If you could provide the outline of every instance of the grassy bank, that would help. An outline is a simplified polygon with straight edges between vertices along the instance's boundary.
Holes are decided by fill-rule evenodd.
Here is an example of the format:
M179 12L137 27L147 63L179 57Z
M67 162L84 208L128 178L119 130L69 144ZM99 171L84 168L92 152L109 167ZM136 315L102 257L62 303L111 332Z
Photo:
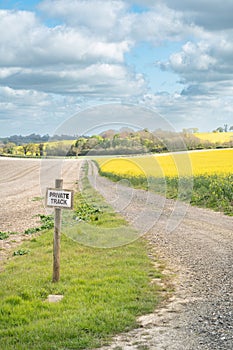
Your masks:
M112 207L106 203L101 195L91 186L87 177L87 164L84 172L86 173L82 180L82 191L77 194L75 200L75 206L74 215L68 211L64 214L64 224L66 228L67 235L74 240L82 244L94 247L103 248L109 248L116 247L130 243L136 240L141 234L131 227L119 214L115 213Z
M136 316L153 311L160 298L159 288L154 284L149 284L152 278L161 277L160 271L156 271L148 257L146 243L142 240L138 240L131 244L111 249L90 248L79 244L68 237L64 227L61 242L61 278L59 283L55 284L51 282L52 276L52 246L53 234L52 230L45 231L39 236L25 243L20 247L28 254L12 256L4 266L4 272L0 273L0 349L19 350L31 349L35 350L70 349L87 349L103 345L115 334L122 331L131 329L136 326ZM91 189L87 187L85 200L77 194L74 217L79 217L81 225L87 220L95 232L97 226L102 228L122 226L122 219L117 215L112 215L112 209L105 204L101 197L91 195ZM63 300L58 303L48 303L46 300L49 294L64 294ZM107 212L111 210L111 215Z
M168 198L185 200L186 198L193 205L204 207L223 212L228 215L233 215L233 174L227 174L197 175L193 177L193 185L191 188L191 179L187 178L170 177L166 176L162 178L140 176L120 175L109 172L104 172L100 170L100 174L107 177L113 181L117 182L123 179L127 179L133 187L147 190L152 189L157 193L164 195ZM182 183L182 188L179 193L179 184ZM186 182L188 186L184 186Z

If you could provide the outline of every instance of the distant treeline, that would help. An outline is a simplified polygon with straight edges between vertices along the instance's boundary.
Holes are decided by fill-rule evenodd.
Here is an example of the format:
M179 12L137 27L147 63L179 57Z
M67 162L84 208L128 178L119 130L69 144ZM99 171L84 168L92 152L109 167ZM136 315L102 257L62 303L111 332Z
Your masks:
M185 131L179 133L170 131L158 130L151 132L147 129L140 130L142 131L123 130L119 132L112 130L106 131L99 135L94 135L90 137L79 137L75 143L71 147L69 154L74 156L75 155L111 155L151 153L173 152L180 151L219 148L229 148L233 147L233 138L231 141L223 143L212 143L208 141L199 139L192 133Z
M14 143L16 145L20 145L32 143L42 143L50 141L55 141L70 140L74 140L75 138L75 136L65 135L55 135L51 136L47 134L42 136L34 133L26 136L18 135L13 135L8 137L0 138L0 142L4 144L10 143Z
M4 155L46 157L53 156L73 156L98 155L122 155L137 154L154 153L171 152L191 150L222 148L233 148L233 140L226 142L212 142L200 139L190 132L184 130L179 133L161 130L160 129L152 132L147 129L136 131L126 128L119 131L113 130L107 130L99 135L87 136L80 136L75 140L69 136L73 141L64 140L65 135L59 136L49 137L49 141L57 140L53 142L48 142L47 135L41 137L37 143L15 143L11 141L0 144L0 154ZM43 137L47 140L43 142Z

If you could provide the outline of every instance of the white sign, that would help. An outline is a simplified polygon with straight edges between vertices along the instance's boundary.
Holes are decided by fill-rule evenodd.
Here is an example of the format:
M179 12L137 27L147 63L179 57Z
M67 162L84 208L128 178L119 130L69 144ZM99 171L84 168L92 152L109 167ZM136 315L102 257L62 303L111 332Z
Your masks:
M47 190L46 201L46 205L49 207L54 207L61 208L72 209L73 207L73 192L72 190L68 190L62 189L61 190L48 188Z

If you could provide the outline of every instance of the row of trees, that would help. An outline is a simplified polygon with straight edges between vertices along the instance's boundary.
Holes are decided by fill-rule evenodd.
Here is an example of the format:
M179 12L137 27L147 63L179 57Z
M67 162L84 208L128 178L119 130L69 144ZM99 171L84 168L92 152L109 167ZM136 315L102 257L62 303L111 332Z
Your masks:
M124 129L118 132L114 130L108 130L99 135L94 135L90 137L86 136L79 137L75 142L65 142L61 141L57 142L37 143L38 144L30 143L19 146L11 142L9 142L0 146L0 153L5 154L23 156L33 156L37 157L50 156L78 156L89 155L125 154L158 153L170 151L179 151L226 147L233 147L233 140L224 144L218 144L207 141L201 140L191 133L186 130L180 133L158 130L151 132L147 129L136 131L129 129Z
M186 131L179 133L158 130L154 132L153 133L146 129L136 132L130 132L114 133L111 129L101 135L95 135L89 138L84 137L80 137L72 146L70 150L70 155L84 155L88 154L92 155L103 154L123 154L148 153L158 153L170 151L180 151L200 149L207 149L225 147L233 147L233 140L224 144L214 144L208 141L201 140L193 134Z
M233 126L228 127L228 124L224 124L224 125L222 128L221 126L214 130L212 131L215 132L224 132L233 131Z
M34 133L26 136L18 135L13 135L9 137L1 138L0 137L0 142L4 144L13 143L18 146L21 145L34 143L38 144L43 143L50 141L56 141L71 140L75 139L75 136L66 135L62 134L63 135L57 135L49 136L49 134L44 135L42 136Z
M17 146L16 144L12 142L9 142L5 144L2 144L2 146L0 146L0 153L4 154L13 155L19 155L29 156L27 155L34 156L43 156L44 154L44 145L43 143L39 144L29 143L30 144L25 144L21 146Z
M26 144L19 146L11 142L4 144L0 145L0 154L4 155L25 156L39 157L48 156L65 156L69 154L69 151L71 147L71 144L66 144L62 141L58 142L44 143L36 144L32 143Z

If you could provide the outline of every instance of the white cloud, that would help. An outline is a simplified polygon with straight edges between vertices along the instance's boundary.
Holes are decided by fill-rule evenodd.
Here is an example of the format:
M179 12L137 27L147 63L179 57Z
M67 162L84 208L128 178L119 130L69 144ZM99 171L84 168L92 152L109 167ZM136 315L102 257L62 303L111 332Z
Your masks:
M191 23L186 23L184 16L180 13L167 8L167 7L158 5L153 7L150 11L134 14L132 21L131 36L137 41L146 41L150 42L154 44L158 44L167 40L181 40L188 35L192 35L198 29Z
M186 72L190 73L194 71L196 72L205 71L211 70L216 64L217 60L209 54L210 48L206 44L202 42L195 44L191 42L187 42L183 47L181 52L172 54L170 57L170 61L168 65L175 71L181 73L179 74L185 75Z
M180 130L183 128L194 127L201 127L201 131L205 130L210 131L224 124L232 125L233 101L233 97L223 98L221 96L200 94L188 96L179 94L180 93L168 94L167 93L154 95L148 94L144 96L143 102L148 106L154 108L170 122L175 129Z
M66 94L76 94L103 97L123 97L136 96L142 94L146 88L145 82L142 75L129 72L123 65L113 65L97 63L96 64L81 68L71 67L55 67L43 69L41 68L23 68L16 74L0 79L0 84L9 86L14 89L31 89L39 91L44 91L49 93Z
M125 40L115 42L111 42L96 37L95 33L89 36L76 28L67 27L63 25L52 28L46 27L38 22L33 14L27 12L1 11L2 17L0 17L0 29L6 27L11 27L10 31L3 31L0 40L0 84L11 87L14 89L30 89L60 94L75 93L93 96L111 97L126 97L130 95L137 95L142 92L145 86L142 76L133 73L123 64L124 60L124 54L129 51L131 43Z
M216 35L209 36L209 40L200 41L196 43L188 42L182 47L182 51L172 54L167 62L158 62L158 65L163 69L169 69L180 75L182 81L186 84L214 82L214 85L216 81L229 81L229 85L233 83L233 63L232 59L233 51L233 41L225 35L222 34Z
M135 42L142 41L147 41L157 43L167 39L176 40L193 33L197 28L191 23L187 23L182 13L170 9L160 2L151 2L150 6L147 11L139 13L130 12L130 1L112 0L72 0L68 1L64 0L44 0L39 7L48 15L63 20L69 26L79 28L80 31L93 35L95 33L96 37L103 38L114 41L122 40L126 38Z
M123 62L124 54L130 50L130 42L124 40L120 42L109 42L96 38L95 35L89 36L81 32L74 28L63 26L59 26L52 28L46 27L38 23L33 15L28 12L23 12L1 11L0 16L0 30L1 34L0 41L0 66L27 66L48 65L61 63L66 64L76 64L80 63L85 64L99 60L103 60L111 62ZM5 28L11 28L6 31Z
M208 30L227 30L233 28L233 4L232 0L225 0L224 2L217 0L188 0L184 1L176 0L160 0L174 10L181 11L198 25Z
M0 111L1 135L19 134L27 134L35 132L39 132L44 134L48 133L53 134L56 128L61 122L63 120L79 110L79 105L84 102L80 99L69 96L65 96L44 93L32 90L25 90L19 89L15 90L8 87L0 87Z
M171 95L165 99L163 96L158 95L151 100L159 106L161 113L165 113L165 116L169 112L169 116L181 124L187 123L187 126L192 127L191 123L198 125L202 125L203 130L211 130L220 125L227 123L232 125L233 99L233 64L232 60L233 50L233 42L232 37L228 31L224 32L206 32L202 40L189 41L184 44L181 51L171 54L168 60L163 62L158 62L159 66L163 69L172 71L180 77L180 81L183 85L183 90L178 93L179 97L178 99Z
M144 94L146 103L159 107L160 112L170 116L173 121L182 124L203 119L203 114L210 119L214 114L217 119L217 113L224 115L228 118L232 110L233 65L232 61L233 51L233 1L227 0L223 4L218 0L188 0L184 1L172 0L107 0L45 0L39 5L40 17L33 12L0 10L0 91L1 105L0 118L24 119L31 125L41 120L44 126L48 115L53 116L54 122L76 111L77 105L94 101L124 100L140 99ZM161 51L161 44L168 57L159 61L157 65L171 74L175 73L180 83L180 90L170 94L149 91L146 82L150 83L152 67L144 69L149 76L143 76L140 70L150 62L159 60L155 57L144 57L142 51L143 63L134 60L135 68L130 67L131 50L146 42ZM181 46L176 52L165 51L174 40ZM52 27L51 17L58 24ZM139 5L136 11L130 6ZM156 50L152 51L156 56ZM126 65L126 53L128 58Z
M22 103L25 105L29 104L32 105L36 104L39 105L43 104L44 105L48 103L49 99L47 94L42 92L39 92L31 90L15 90L7 86L1 87L0 85L0 91L1 101L5 100L12 101L12 103ZM47 99L47 103L46 102Z
M40 3L39 8L43 11L48 15L54 17L64 20L66 24L73 26L77 26L83 30L94 31L98 34L102 33L105 38L108 32L120 25L122 14L124 17L127 7L123 1L113 0L104 1L102 0L71 0L67 1L63 0L47 0Z

